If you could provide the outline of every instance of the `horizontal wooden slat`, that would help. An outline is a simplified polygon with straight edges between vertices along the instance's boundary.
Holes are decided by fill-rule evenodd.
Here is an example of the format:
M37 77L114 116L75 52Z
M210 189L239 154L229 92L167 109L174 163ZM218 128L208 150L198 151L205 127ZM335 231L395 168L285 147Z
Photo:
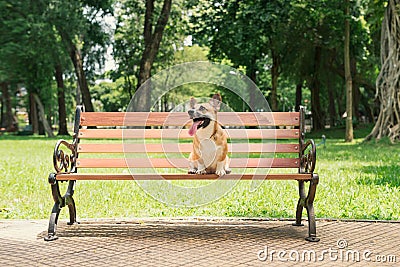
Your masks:
M202 175L184 174L134 174L134 176L130 174L85 174L73 173L71 174L58 174L56 177L57 180L165 180L216 180L217 178L221 180L289 180L311 180L312 176L311 174L231 174L222 176L218 178L218 176L213 174Z
M188 168L190 162L185 158L131 158L127 159L121 158L77 158L77 168ZM232 158L230 161L230 167L233 168L299 168L299 160L296 158L246 158Z
M111 139L134 138L146 138L157 139L161 138L170 139L189 139L193 137L188 134L188 129L80 129L79 134L79 138L84 139L100 139L107 138ZM299 139L299 129L224 129L230 139Z
M146 144L78 144L78 153L158 153L162 152L167 153L187 153L193 151L193 145L190 143L182 143ZM273 144L251 143L230 143L228 146L228 151L234 153L298 153L299 151L299 144Z
M192 123L187 113L183 112L100 112L83 112L81 115L81 125L84 126L183 126ZM220 112L218 115L218 120L222 125L229 126L299 126L299 112L239 112Z

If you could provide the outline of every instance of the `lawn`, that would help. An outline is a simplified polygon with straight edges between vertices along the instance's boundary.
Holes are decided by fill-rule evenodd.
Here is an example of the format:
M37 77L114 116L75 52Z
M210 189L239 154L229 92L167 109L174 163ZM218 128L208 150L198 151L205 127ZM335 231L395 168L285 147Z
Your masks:
M368 133L369 128L360 128L355 131L356 140L352 143L342 142L343 130L328 130L306 136L315 138L316 143L320 143L322 133L327 136L326 148L319 146L316 172L321 176L315 203L316 214L317 218L338 218L400 220L400 144L393 145L386 141L363 143L363 136ZM78 218L113 218L167 216L234 216L280 218L294 218L297 199L297 183L293 181L265 181L253 193L250 189L250 182L242 181L220 199L209 204L194 208L181 208L171 207L155 200L147 194L133 181L108 181L100 182L83 181L77 183L75 194ZM47 177L53 171L52 160L52 150L57 139L52 139L38 136L30 137L0 136L0 171L2 175L0 179L0 219L35 219L48 218L53 204ZM67 218L68 212L64 209L60 218Z

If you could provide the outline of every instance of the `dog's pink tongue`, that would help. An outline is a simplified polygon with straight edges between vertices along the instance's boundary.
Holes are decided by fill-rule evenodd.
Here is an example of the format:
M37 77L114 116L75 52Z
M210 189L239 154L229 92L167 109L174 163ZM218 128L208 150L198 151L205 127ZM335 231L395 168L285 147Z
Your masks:
M192 136L196 133L197 129L197 126L202 122L200 121L196 121L192 124L191 128L190 128L188 133L190 133L188 134Z

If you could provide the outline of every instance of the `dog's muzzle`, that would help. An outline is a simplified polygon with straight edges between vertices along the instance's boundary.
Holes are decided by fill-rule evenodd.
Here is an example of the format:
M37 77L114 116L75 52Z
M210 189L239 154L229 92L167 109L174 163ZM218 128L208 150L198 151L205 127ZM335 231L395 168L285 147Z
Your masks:
M198 116L198 114L195 110L191 109L193 110L189 110L188 113L190 117L193 121L193 123L190 129L189 128L189 133L190 135L194 135L196 133L197 129L204 128L208 126L211 120L209 117Z

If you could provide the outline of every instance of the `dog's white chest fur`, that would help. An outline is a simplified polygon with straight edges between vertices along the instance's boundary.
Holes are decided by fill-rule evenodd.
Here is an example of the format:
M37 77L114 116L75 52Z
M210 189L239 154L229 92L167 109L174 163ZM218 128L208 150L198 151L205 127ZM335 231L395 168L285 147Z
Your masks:
M214 141L214 140L210 138L213 133L214 127L208 127L204 128L197 131L196 135L198 138L200 142L199 150L201 158L203 159L204 164L206 168L212 167L213 164L216 160L217 151L218 147Z
M204 164L206 168L213 167L215 166L213 166L216 162L217 150L221 148L220 147L219 145L218 147L212 139L204 139L200 140L200 155L203 160Z

